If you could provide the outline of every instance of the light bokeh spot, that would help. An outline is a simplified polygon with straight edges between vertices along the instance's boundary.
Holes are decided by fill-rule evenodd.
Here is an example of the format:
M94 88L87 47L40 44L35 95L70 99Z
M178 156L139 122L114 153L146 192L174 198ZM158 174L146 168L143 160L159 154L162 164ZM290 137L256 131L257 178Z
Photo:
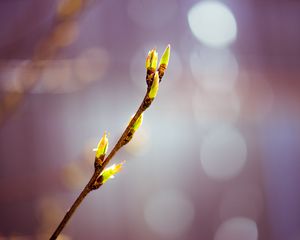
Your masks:
M54 93L58 93L69 92L72 88L72 91L75 85L77 84L73 83L72 74L72 67L71 69L72 60L68 59L58 59L60 60L48 61L47 66L44 70L41 75L40 80L36 87L32 90L32 92L37 93L43 93L47 92Z
M208 130L225 124L231 124L236 122L239 116L240 110L240 101L237 95L233 92L227 93L223 93L205 92L197 91L193 98L193 110L195 118L200 129L204 130Z
M88 48L81 52L81 54L75 59L74 64L74 70L75 74L80 82L87 83L95 81L101 79L108 67L110 62L110 56L108 52L108 51L103 48L97 47L90 47L92 48Z
M236 217L227 220L221 224L216 233L214 237L214 240L257 240L258 238L258 232L256 223L252 220L247 218L241 217Z
M172 191L170 190L159 193L151 198L148 202L145 209L144 214L146 222L151 229L155 232L159 234L164 237L173 238L177 237L183 234L188 228L191 224L193 220L194 216L194 208L192 204L186 196L182 193L177 191Z
M238 130L233 127L225 125L212 130L205 137L201 146L201 150L200 155L202 166L206 174L210 177L214 179L218 179L223 180L232 178L236 176L240 173L244 166L246 162L247 149L245 141L243 137Z
M237 26L235 18L233 14L229 8L222 3L217 1L203 1L196 4L192 7L188 13L188 22L192 32L197 39L204 44L208 46L217 47L222 47L226 46L231 43L236 39L237 33Z
M233 54L227 49L216 49L201 47L197 47L192 53L190 57L190 64L192 73L195 79L199 85L208 91L230 91L234 89L236 81L238 76L239 70L239 66L237 61Z

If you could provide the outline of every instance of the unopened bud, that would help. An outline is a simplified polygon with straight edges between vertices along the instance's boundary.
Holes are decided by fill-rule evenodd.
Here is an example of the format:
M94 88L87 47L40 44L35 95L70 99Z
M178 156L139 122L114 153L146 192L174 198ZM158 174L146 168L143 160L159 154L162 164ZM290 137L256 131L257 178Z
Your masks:
M153 99L154 98L156 97L159 87L159 75L157 71L156 70L154 77L154 78L149 94L149 98Z
M158 58L158 54L155 48L153 49L152 50L148 52L148 57L147 55L145 66L147 70L150 70L155 71L155 70L157 67Z
M107 151L108 147L108 139L105 131L104 133L98 144L96 149L93 150L96 151L96 158L98 158L102 155L105 155Z
M125 161L122 162L118 164L114 164L111 166L103 170L103 171L100 176L101 176L102 180L101 178L101 184L104 184L108 179L112 179L116 173L120 172Z
M170 45L169 43L165 50L160 60L159 65L159 66L164 65L165 68L167 68L169 62L170 54Z
M133 127L132 127L134 131L137 131L138 129L141 125L143 121L143 112L138 119L137 119L133 125Z

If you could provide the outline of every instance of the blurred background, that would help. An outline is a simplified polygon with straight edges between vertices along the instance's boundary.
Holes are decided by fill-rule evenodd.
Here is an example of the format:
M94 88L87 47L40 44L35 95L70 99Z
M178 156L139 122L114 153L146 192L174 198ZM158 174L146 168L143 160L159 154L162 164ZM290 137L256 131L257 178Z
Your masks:
M103 188L88 195L63 232L61 239L103 239L258 240L300 240L300 234L300 110L299 106L300 94L300 2L296 0L263 1L259 0L163 0L159 1L133 0L116 1L112 0L42 0L1 0L0 5L0 228L0 239L47 239L87 182L93 171L94 149L105 130L109 132L110 147L114 145L143 98L146 86L144 63L148 50L156 46L160 56L169 42L172 48L169 67L161 84L159 94L144 116L144 123L130 144L116 155L113 162L127 161L124 168L114 179L107 182Z

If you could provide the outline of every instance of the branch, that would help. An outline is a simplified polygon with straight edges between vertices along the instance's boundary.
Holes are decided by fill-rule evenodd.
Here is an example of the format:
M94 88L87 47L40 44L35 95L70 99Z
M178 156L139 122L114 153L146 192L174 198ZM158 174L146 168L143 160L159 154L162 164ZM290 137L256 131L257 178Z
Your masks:
M105 168L110 161L119 150L130 141L133 135L141 123L141 118L144 111L149 107L156 96L158 89L159 83L163 76L168 64L170 52L170 46L168 45L160 61L159 67L156 72L157 62L157 54L155 49L149 52L146 61L146 70L147 68L146 80L148 87L144 98L138 109L132 118L128 125L119 139L115 145L105 159L108 143L105 133L98 145L95 161L95 170L89 181L77 198L60 223L50 238L50 240L55 240L64 228L76 210L87 195L93 190L100 188L105 182L109 178L119 171L121 164L116 167L106 172Z

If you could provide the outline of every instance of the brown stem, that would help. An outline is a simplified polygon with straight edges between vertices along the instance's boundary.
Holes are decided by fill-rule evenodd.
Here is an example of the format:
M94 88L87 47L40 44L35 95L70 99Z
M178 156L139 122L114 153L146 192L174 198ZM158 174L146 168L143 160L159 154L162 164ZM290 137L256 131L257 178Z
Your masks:
M145 96L142 102L137 111L126 128L116 144L109 154L105 159L103 163L101 171L104 169L104 168L109 162L117 152L123 145L123 141L126 137L130 131L136 121L146 109L150 106L151 102L148 105L147 103L149 100L148 94L149 94L150 89L148 88Z
M97 179L105 167L121 147L124 146L124 140L127 136L136 121L141 115L151 104L153 99L149 99L148 95L150 90L149 86L146 93L146 94L142 102L134 116L131 120L127 127L111 151L104 160L102 165L98 168L96 168L94 173L88 183L85 187L67 212L62 220L50 238L50 240L53 240L57 238L68 222L76 210L87 195L90 192L96 188L93 187ZM98 188L102 186L103 185L99 185Z
M70 209L69 209L60 223L50 238L50 240L55 240L64 228L71 217L83 200L92 189L91 187L97 178L99 174L99 172L97 171L95 171L88 183L85 187L72 205Z

